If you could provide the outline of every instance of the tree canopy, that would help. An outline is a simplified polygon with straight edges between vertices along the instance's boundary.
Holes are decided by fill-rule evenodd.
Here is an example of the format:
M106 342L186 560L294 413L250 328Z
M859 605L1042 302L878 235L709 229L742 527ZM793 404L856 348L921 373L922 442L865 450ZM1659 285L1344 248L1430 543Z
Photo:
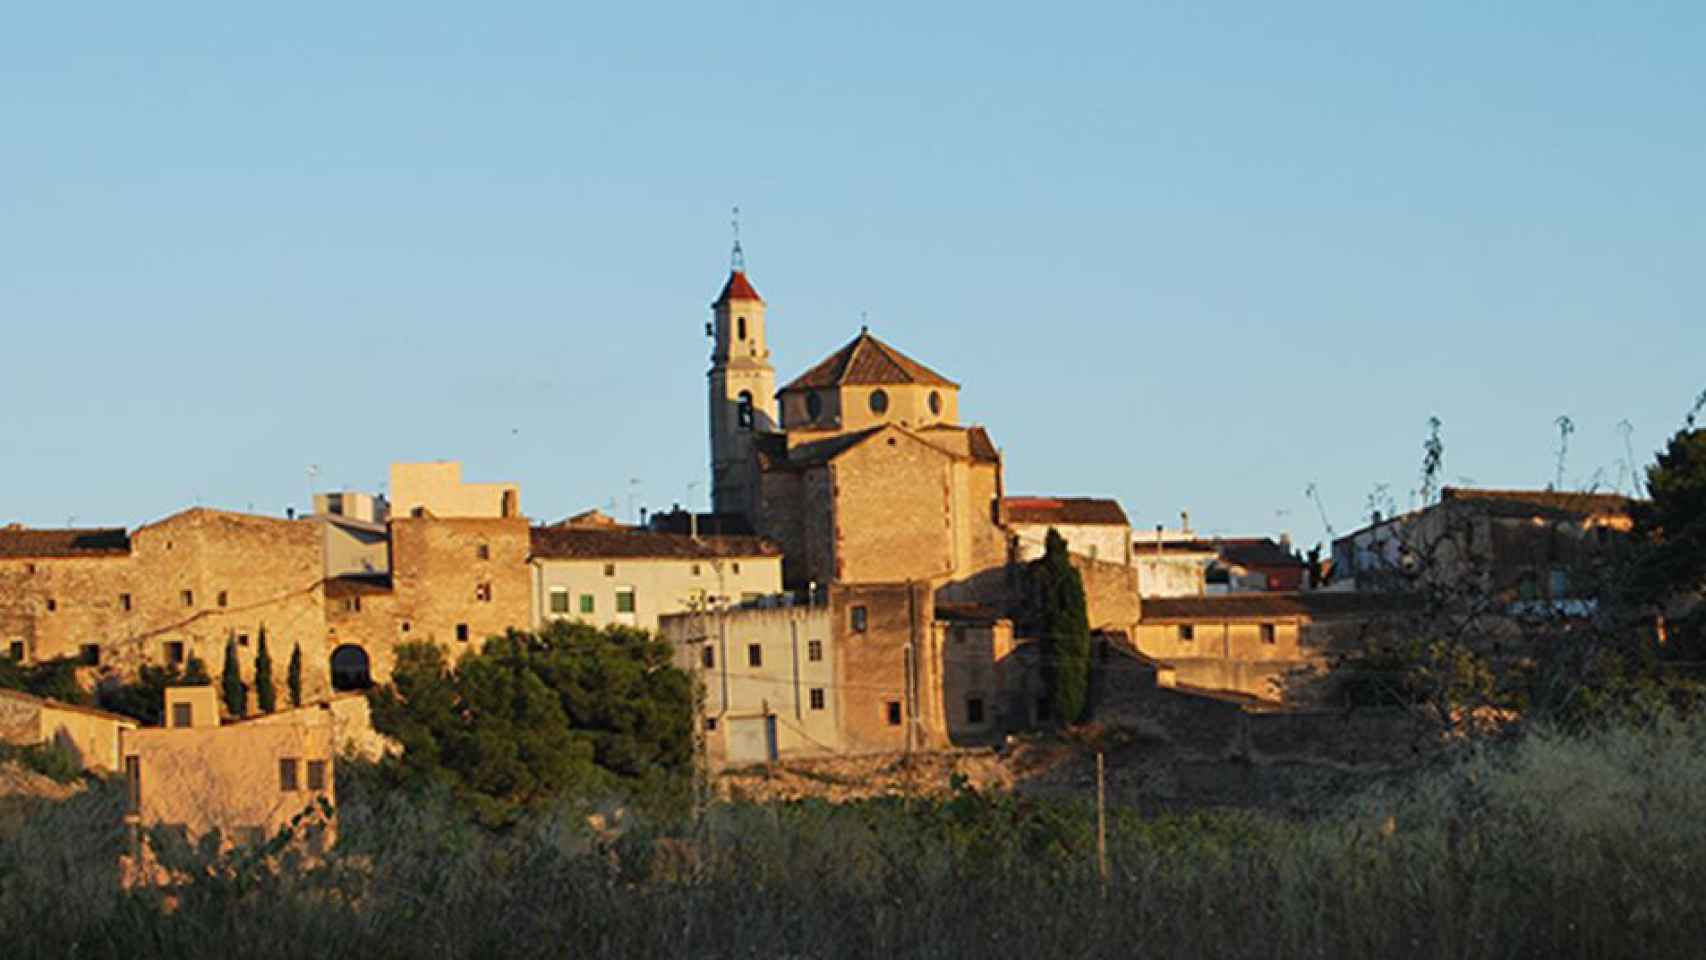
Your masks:
M402 768L409 778L444 784L473 805L481 820L498 826L565 793L588 792L682 772L690 769L695 692L691 675L671 665L671 648L643 631L618 627L599 629L583 624L555 623L536 633L514 631L488 640L480 651L451 666L440 647L422 642L400 646L391 684L372 691L374 726L403 744Z

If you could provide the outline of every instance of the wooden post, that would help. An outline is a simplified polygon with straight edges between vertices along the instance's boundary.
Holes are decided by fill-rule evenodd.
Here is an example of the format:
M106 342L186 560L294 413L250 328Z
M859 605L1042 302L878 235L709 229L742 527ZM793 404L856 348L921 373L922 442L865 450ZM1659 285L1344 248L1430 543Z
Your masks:
M1099 875L1103 893L1105 897L1109 875L1106 840L1105 770L1104 752L1099 749L1096 755L1097 785L1097 842Z

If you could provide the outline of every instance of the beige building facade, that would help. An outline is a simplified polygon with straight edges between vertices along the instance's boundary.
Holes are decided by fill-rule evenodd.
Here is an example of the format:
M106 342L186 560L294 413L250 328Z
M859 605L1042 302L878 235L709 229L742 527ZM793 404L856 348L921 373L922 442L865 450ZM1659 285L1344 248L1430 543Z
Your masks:
M693 537L624 527L550 526L531 530L532 624L539 628L554 620L579 621L600 627L617 625L657 631L661 616L720 605L752 604L782 593L782 552L775 543L756 537L722 536Z
M104 773L117 772L121 766L121 739L124 732L137 729L139 725L130 718L97 709L35 697L20 691L0 689L0 741L17 746L56 745L70 751L84 769Z
M512 518L521 516L519 485L512 483L465 483L462 479L462 465L454 460L416 463L393 463L390 468L390 509L393 516L403 518L427 515L442 518Z
M167 699L168 727L128 730L122 737L127 823L140 829L164 828L193 843L216 829L226 842L257 844L297 821L309 846L330 841L332 825L324 811L335 807L335 746L331 723L317 711L293 711L291 717L222 725L207 698L213 688L169 688ZM146 876L148 868L137 866L132 872Z

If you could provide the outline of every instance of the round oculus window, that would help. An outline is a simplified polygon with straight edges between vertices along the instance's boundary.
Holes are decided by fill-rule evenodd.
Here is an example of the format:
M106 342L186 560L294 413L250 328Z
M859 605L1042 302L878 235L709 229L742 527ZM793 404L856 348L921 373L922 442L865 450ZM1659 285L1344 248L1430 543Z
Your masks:
M823 408L823 401L821 395L815 391L807 392L805 400L805 404L807 415L810 420L816 420L821 416Z
M933 415L940 415L942 410L942 401L939 391L932 391L929 396L928 401L929 409Z
M877 389L871 393L869 400L870 409L875 413L882 414L887 411L889 404L889 399L885 391L881 389Z

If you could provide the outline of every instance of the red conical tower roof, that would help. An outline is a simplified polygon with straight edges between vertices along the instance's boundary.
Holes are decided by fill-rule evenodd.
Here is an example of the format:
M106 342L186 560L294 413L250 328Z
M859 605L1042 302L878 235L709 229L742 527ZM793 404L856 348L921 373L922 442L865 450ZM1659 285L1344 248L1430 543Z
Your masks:
M763 302L761 297L753 287L742 270L737 269L732 271L717 299L713 302L713 306L718 306L727 302L741 300Z

